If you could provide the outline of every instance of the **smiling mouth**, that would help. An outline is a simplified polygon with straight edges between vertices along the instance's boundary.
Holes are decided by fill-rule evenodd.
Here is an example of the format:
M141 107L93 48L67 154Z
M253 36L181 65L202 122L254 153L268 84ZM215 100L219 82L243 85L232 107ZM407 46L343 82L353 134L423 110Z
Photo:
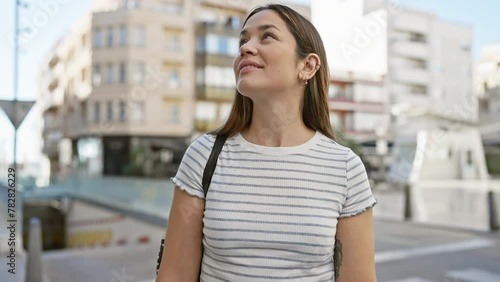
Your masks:
M244 73L260 69L262 68L254 66L248 65L250 66L246 66L242 68L241 68L239 72L242 73Z

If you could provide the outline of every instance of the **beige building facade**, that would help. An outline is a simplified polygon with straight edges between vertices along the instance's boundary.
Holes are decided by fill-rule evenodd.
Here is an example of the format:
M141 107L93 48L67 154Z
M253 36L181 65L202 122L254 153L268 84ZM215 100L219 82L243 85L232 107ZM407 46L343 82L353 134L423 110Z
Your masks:
M51 160L52 174L57 174L76 166L94 175L136 175L159 176L169 175L175 170L187 145L196 136L218 126L226 117L230 109L235 92L232 62L238 51L239 31L246 14L255 6L268 3L269 1L182 0L176 1L144 0L140 1L107 0L96 1L92 11L77 22L68 34L57 43L41 68L40 81L41 89L39 98L43 114L44 126L42 135L44 142L43 152ZM307 6L290 5L309 18L310 12Z

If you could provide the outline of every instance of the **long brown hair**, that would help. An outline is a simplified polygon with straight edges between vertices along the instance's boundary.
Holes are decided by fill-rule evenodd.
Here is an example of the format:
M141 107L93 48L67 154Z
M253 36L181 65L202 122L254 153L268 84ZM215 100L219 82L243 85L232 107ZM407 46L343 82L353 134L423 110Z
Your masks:
M311 22L300 14L288 6L277 4L271 4L258 7L249 13L243 24L244 27L246 23L254 14L266 10L271 10L277 13L285 23L297 42L297 48L296 53L298 58L302 59L311 53L315 53L320 57L321 66L314 76L311 78L305 88L305 92L303 97L302 118L305 125L312 130L319 131L324 135L334 140L334 134L330 123L328 101L329 71L326 54L322 40L318 32ZM252 119L253 105L253 101L249 98L244 96L237 90L230 113L224 125L217 129L210 131L209 134L221 134L229 137L249 127Z

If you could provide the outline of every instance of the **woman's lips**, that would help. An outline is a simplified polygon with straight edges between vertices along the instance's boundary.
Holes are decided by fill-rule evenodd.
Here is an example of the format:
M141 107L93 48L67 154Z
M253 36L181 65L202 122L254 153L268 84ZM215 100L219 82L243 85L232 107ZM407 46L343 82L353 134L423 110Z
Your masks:
M240 71L240 75L241 74L245 73L250 72L261 69L262 68L260 68L253 66L245 66L247 67L243 67Z

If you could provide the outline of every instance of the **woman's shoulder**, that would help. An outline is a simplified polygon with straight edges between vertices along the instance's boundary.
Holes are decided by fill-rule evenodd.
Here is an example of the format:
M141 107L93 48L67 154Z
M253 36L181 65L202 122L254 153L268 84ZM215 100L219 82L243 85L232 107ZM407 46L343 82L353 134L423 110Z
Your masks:
M349 157L356 154L350 149L350 148L343 145L342 145L335 140L323 135L320 140L318 144L326 153L332 153L336 155L344 155L347 157Z
M211 134L205 133L203 133L193 139L189 145L186 151L186 154L190 155L195 153L202 156L208 156L214 144L216 136Z

